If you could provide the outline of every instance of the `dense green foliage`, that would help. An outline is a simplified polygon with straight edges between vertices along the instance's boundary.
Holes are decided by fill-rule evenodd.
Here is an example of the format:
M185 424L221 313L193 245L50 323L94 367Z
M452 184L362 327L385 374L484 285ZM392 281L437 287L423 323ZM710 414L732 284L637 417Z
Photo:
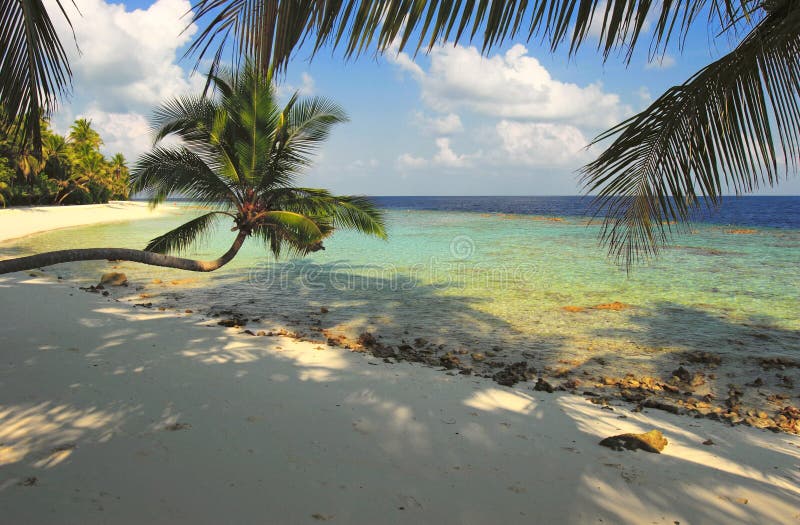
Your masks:
M29 141L22 145L15 138L15 126L0 127L0 205L61 204L88 204L127 199L129 173L124 156L119 153L108 159L99 151L103 141L87 119L80 119L75 121L66 137L53 132L46 121L41 123L42 145L41 158L37 158L33 144Z

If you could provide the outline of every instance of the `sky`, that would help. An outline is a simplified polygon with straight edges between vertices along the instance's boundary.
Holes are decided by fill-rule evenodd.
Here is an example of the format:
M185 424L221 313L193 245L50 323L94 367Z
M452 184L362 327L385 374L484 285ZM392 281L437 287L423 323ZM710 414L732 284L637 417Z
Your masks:
M710 42L705 28L699 28L681 49L674 47L651 60L644 47L629 63L614 55L605 62L590 44L570 59L563 49L554 54L534 40L509 41L484 57L470 42L444 43L427 55L392 52L346 60L339 51L323 50L311 59L308 50L300 49L279 81L279 91L284 97L298 89L301 95L326 96L344 107L351 121L336 128L301 185L327 188L339 193L378 195L576 195L582 192L577 170L601 150L597 147L585 149L595 135L643 109L668 87L680 83L723 52L718 42ZM104 140L103 150L108 156L121 151L131 163L151 146L149 118L157 105L174 96L201 91L205 79L194 71L195 59L184 57L184 51L199 28L188 25L191 5L187 0L130 0L124 4L97 0L74 0L81 14L69 8L76 40L71 40L68 26L54 9L54 0L47 0L58 32L63 35L73 72L73 91L52 118L53 128L65 134L75 118L89 118ZM800 194L800 177L794 177L761 194Z

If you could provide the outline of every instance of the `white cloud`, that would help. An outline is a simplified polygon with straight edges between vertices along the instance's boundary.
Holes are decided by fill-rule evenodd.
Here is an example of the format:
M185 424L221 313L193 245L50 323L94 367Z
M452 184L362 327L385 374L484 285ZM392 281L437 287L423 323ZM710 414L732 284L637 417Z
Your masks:
M414 116L414 121L425 133L437 135L448 135L460 132L464 129L459 115L452 112L440 117L429 117L421 112L416 112Z
M403 70L410 73L416 80L425 79L425 72L406 52L396 52L397 46L394 44L386 54L387 58L398 66Z
M471 155L456 153L451 146L450 139L446 137L440 137L435 140L437 149L436 153L429 159L414 156L408 153L401 154L397 160L397 167L403 169L416 169L430 166L448 168L463 168L471 166L474 160L479 159L482 155L481 151Z
M149 146L147 131L147 118L158 104L172 97L201 90L205 80L198 75L190 76L177 62L180 50L197 30L194 26L182 33L187 23L186 13L191 7L189 0L158 0L145 10L139 9L128 12L123 4L110 4L100 0L75 0L81 15L70 13L80 53L70 38L65 38L65 45L73 72L74 94L54 117L54 127L64 133L74 117L84 117L92 119L94 126L106 142L105 152L110 154L121 150L131 161ZM56 16L54 22L60 35L71 35L64 18ZM58 9L53 0L47 0L47 8L52 11Z
M438 150L433 159L433 162L437 165L448 167L464 167L470 165L470 158L466 155L454 153L450 145L450 138L441 137L436 139L436 143Z
M420 168L425 166L429 163L427 160L421 157L417 157L412 155L408 153L404 153L399 156L397 160L397 166L402 169L403 168Z
M535 167L558 166L571 166L583 161L586 156L585 147L589 142L580 130L573 126L553 123L526 123L503 120L496 124L496 131L500 140L501 158L507 163Z
M391 60L402 69L409 72L420 85L422 99L429 108L439 112L450 112L464 108L483 115L505 118L567 122L586 127L613 125L632 112L628 106L622 104L618 95L605 92L600 82L582 86L555 80L536 58L529 56L526 47L518 43L505 53L486 57L482 56L477 48L457 45L437 47L431 52L429 69L425 72L404 53L389 55Z
M649 89L645 86L641 86L636 92L636 94L643 103L648 104L652 101L652 95Z
M310 96L315 94L315 84L313 78L306 71L301 74L301 86L296 86L289 84L278 85L277 92L280 97L288 97L292 95L296 92L301 96Z
M110 154L129 151L143 152L150 148L152 141L151 129L148 121L143 115L131 112L125 113L114 113L106 112L90 107L79 116L91 120L93 127L100 133L105 145L104 149ZM126 158L131 162L135 161L135 157L126 154Z
M668 54L664 54L663 56L655 57L651 60L645 65L645 69L667 69L672 67L677 63L674 57Z

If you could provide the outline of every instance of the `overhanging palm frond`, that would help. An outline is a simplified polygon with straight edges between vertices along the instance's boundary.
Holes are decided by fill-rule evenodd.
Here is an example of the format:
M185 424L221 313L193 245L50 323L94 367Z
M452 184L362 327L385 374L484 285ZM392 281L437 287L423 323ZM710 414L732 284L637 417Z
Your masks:
M654 255L669 238L671 221L685 222L704 196L708 204L717 204L724 187L738 194L751 191L762 185L772 185L783 175L797 171L800 157L800 1L773 2L771 9L734 51L706 67L682 85L671 88L642 112L598 137L596 141L616 137L611 146L594 161L583 168L583 182L588 193L597 191L596 212L604 217L603 240L609 244L612 255L628 266L642 256Z
M590 32L600 34L599 47L605 57L616 50L622 50L629 60L651 21L653 29L649 42L651 53L656 53L677 37L682 44L691 26L699 22L727 30L736 27L748 19L750 11L760 4L751 0L700 0L680 1L628 0L437 0L425 2L390 0L296 0L292 1L264 0L200 0L195 3L192 24L205 25L186 53L196 54L199 63L213 47L217 48L212 62L218 65L222 50L231 38L236 39L233 48L239 56L248 55L256 58L256 64L263 73L271 67L281 70L286 67L293 51L308 39L314 41L314 52L329 44L334 47L344 46L347 57L359 55L373 46L382 52L397 43L401 51L414 39L416 51L429 50L440 41L479 40L485 53L515 37L540 38L554 50L567 43L572 54L585 43Z
M70 88L71 72L67 56L42 0L0 0L0 98L9 123L22 122L16 140L22 142L31 141L37 156L41 155L41 139L40 120L55 108L58 98L66 94ZM61 0L54 1L69 24L69 19Z
M192 10L193 14L191 24L197 24L204 28L198 35L187 50L186 55L196 55L198 65L215 46L211 71L216 71L221 61L223 49L234 39L233 48L236 62L243 57L247 56L252 58L258 70L265 74L272 65L283 67L294 49L301 43L306 36L309 23L317 18L317 11L324 3L317 0L296 0L287 2L276 0L200 0L194 4ZM285 57L285 60L273 60L277 57Z
M197 241L200 236L207 232L221 213L217 212L210 212L185 223L178 227L166 233L151 240L144 249L147 251L164 254L182 252L188 249L191 245Z

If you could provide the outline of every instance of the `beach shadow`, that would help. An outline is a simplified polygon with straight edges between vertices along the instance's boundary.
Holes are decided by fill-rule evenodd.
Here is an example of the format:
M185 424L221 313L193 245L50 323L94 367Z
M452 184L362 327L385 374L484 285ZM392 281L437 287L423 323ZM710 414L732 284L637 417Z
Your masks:
M303 260L251 268L244 278L235 274L216 274L203 278L202 285L186 290L156 289L174 309L195 303L204 305L203 313L224 316L233 313L246 318L257 319L257 328L276 329L284 328L326 340L321 332L354 340L362 333L369 332L388 345L411 343L418 337L433 345L443 345L442 352L460 350L470 353L490 351L516 359L531 359L534 351L551 352L566 351L569 339L561 336L526 333L505 319L490 312L493 299L491 295L474 289L475 278L485 280L487 286L483 291L492 290L493 275L469 273L435 276L422 280L415 274L426 270L378 265L354 265L345 261L322 263ZM464 284L470 278L470 287Z
M721 399L726 398L732 385L750 397L750 406L773 404L776 409L790 403L797 396L800 385L800 363L797 352L800 347L800 331L782 328L769 316L753 316L740 320L733 320L701 310L669 302L661 302L651 308L634 310L625 318L630 327L610 327L594 332L599 337L629 341L648 350L645 354L628 357L615 354L600 353L595 359L604 359L615 364L616 370L608 370L609 374L619 374L627 368L626 360L646 359L654 374L667 381L679 366L703 373L706 388ZM772 396L772 401L763 401Z
M615 327L595 332L598 336L616 338L632 339L641 344L653 347L666 347L690 350L712 351L722 354L741 354L744 350L753 357L772 355L784 355L788 357L796 357L797 350L800 346L800 330L790 330L779 327L775 319L767 315L753 315L741 320L732 320L700 309L669 302L658 302L652 308L638 309L628 315L627 320L635 325L634 329L619 328Z

